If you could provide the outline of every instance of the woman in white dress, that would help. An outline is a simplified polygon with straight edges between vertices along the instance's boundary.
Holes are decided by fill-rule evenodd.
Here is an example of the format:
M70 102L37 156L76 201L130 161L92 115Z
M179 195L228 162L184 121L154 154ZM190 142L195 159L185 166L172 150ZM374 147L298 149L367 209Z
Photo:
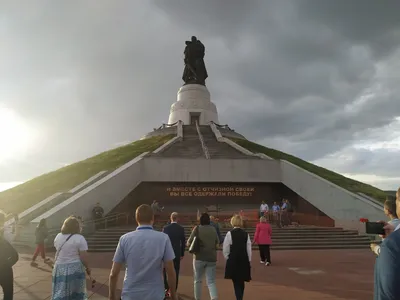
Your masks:
M69 217L64 222L60 232L56 237L54 241L54 245L56 249L56 254L53 271L52 282L52 300L70 299L79 300L87 300L86 279L86 274L91 275L91 271L88 264L87 257L87 253L88 247L87 242L81 234L81 228L79 220L74 217Z

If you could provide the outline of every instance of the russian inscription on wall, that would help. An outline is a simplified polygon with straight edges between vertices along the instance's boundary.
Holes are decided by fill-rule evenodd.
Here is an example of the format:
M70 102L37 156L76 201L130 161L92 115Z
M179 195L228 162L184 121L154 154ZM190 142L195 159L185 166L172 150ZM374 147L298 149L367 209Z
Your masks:
M174 186L172 187L167 187L166 191L170 197L252 197L255 191L254 187L215 187L183 186Z

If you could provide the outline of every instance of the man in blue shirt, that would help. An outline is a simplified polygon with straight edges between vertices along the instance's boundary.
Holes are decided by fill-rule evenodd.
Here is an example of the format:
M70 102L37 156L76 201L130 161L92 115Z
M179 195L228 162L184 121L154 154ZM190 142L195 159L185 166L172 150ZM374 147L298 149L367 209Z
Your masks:
M374 295L374 300L396 300L400 299L400 230L398 230L399 226L396 228L392 225L386 226L387 230L387 236L380 246L380 253L376 260L375 266ZM396 194L396 206L397 214L400 215L400 187ZM392 229L398 229L396 230L391 233Z
M165 296L163 277L163 268L165 268L171 295L171 299L177 300L176 289L176 276L173 262L175 255L169 237L164 233L153 230L154 216L152 208L148 205L140 205L136 211L136 220L139 225L136 230L126 234L121 237L116 250L110 275L109 300L117 300L116 291L119 274L124 264L126 268L121 298L123 300L163 300Z

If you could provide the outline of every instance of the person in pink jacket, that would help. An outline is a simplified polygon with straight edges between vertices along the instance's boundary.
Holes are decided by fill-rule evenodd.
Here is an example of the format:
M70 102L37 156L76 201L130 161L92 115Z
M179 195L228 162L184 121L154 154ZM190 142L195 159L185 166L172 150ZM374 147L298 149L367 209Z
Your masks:
M271 243L272 245L272 240L271 238L272 234L272 230L271 225L267 223L267 221L265 217L261 217L259 223L257 224L253 243L254 243L258 244L259 248L260 257L261 259L260 263L268 266L271 264L270 247Z

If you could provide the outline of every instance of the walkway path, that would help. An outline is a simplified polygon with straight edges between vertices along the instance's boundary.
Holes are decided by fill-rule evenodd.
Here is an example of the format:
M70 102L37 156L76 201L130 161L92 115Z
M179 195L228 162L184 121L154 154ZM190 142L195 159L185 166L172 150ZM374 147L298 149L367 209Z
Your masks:
M272 251L273 265L266 267L258 263L258 253L254 252L252 273L253 281L246 285L245 299L266 299L270 300L283 299L311 300L316 299L346 299L359 300L372 299L373 291L373 270L374 258L371 252L366 250L320 250L310 251L303 250L299 251ZM34 300L51 299L51 270L46 264L39 264L39 268L32 268L29 264L30 255L21 253L21 259L14 268L15 276L15 300L25 300L30 299ZM90 300L107 299L108 291L108 277L113 253L96 253L91 255L92 272L98 283L95 288L90 290ZM181 273L179 294L182 300L193 300L193 286L192 279L191 258L188 254L183 261ZM217 284L221 300L234 299L231 282L223 279L224 264L221 252L219 259L217 273ZM207 288L203 287L204 299L209 299Z

